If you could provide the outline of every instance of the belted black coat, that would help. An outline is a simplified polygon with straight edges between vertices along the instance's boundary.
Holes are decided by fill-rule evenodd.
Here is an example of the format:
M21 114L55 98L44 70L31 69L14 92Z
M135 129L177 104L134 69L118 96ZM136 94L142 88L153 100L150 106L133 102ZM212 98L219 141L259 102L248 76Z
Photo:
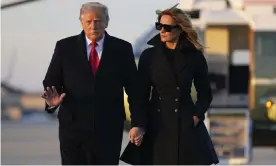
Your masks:
M208 79L208 69L206 60L201 51L197 50L191 42L186 37L184 33L180 37L177 48L170 53L170 50L166 48L164 43L160 39L159 34L148 42L152 47L145 50L140 57L138 68L141 82L141 94L145 109L147 110L147 123L146 132L142 144L138 147L131 143L128 144L121 157L121 160L132 165L165 165L182 165L186 164L193 165L207 165L216 164L219 162L208 132L204 123L205 113L208 109L212 100L212 95L210 85ZM194 83L197 93L197 100L195 104L190 96L192 83ZM197 116L201 121L194 127L193 116Z

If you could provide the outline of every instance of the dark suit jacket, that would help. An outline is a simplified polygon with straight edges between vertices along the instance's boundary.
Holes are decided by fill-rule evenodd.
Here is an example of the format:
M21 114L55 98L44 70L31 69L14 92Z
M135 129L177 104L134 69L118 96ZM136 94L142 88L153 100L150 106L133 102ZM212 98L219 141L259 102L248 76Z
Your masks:
M57 42L51 62L43 82L44 88L48 86L56 86L59 93L66 93L64 100L61 104L58 114L58 118L61 126L79 131L92 131L101 138L101 135L111 129L117 132L122 133L121 125L125 119L124 98L124 88L129 97L128 100L130 107L132 122L132 126L144 126L144 116L142 111L139 107L139 101L137 95L137 70L131 44L118 38L111 36L106 32L105 37L102 55L99 67L95 76L91 72L87 56L85 36L84 31L81 34L63 39ZM46 110L50 113L55 109L49 109L46 103Z

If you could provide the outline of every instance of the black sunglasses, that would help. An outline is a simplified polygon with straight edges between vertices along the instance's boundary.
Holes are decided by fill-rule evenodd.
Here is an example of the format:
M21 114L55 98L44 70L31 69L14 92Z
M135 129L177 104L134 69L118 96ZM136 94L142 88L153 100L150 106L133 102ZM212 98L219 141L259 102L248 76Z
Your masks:
M159 31L163 28L164 28L164 31L166 32L170 32L174 29L179 28L181 27L178 25L173 25L161 24L160 22L156 22L155 24L156 30L160 30Z

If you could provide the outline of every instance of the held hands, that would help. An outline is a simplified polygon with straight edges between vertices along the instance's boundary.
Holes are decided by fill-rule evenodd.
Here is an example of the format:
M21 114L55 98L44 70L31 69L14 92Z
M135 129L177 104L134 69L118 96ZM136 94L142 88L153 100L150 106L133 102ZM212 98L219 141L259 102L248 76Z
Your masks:
M60 96L57 92L56 88L53 85L52 88L48 87L46 89L44 92L44 93L41 97L45 99L46 102L49 106L50 107L59 105L63 100L63 98L64 98L66 94L64 93L63 92Z
M136 146L140 146L142 142L144 133L145 133L143 129L138 127L134 127L130 129L129 134L129 138L131 142L132 144L133 142ZM197 116L193 116L194 126L198 126L196 125L198 124L200 120Z
M142 142L144 133L145 133L143 129L139 127L134 127L130 129L129 134L129 138L131 142L132 144L133 142L136 146L140 146Z
M194 126L198 126L197 125L199 122L200 121L198 117L197 116L193 116Z

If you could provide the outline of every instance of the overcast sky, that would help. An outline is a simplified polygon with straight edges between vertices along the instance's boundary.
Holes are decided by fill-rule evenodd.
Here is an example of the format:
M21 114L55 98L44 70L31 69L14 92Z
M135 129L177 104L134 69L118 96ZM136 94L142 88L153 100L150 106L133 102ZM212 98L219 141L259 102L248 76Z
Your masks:
M79 9L82 3L89 1L85 0L44 0L18 7L11 8L1 11L1 25L2 31L1 40L1 79L4 80L8 74L12 74L10 79L7 81L12 85L18 87L30 92L38 92L42 90L42 81L44 77L52 55L54 47L56 41L62 38L80 33L81 29L78 18L79 13ZM98 0L109 7L110 17L110 22L107 30L110 34L124 39L132 43L156 21L155 9L164 9L177 3L177 0ZM14 65L13 72L8 72L13 68L9 67Z

